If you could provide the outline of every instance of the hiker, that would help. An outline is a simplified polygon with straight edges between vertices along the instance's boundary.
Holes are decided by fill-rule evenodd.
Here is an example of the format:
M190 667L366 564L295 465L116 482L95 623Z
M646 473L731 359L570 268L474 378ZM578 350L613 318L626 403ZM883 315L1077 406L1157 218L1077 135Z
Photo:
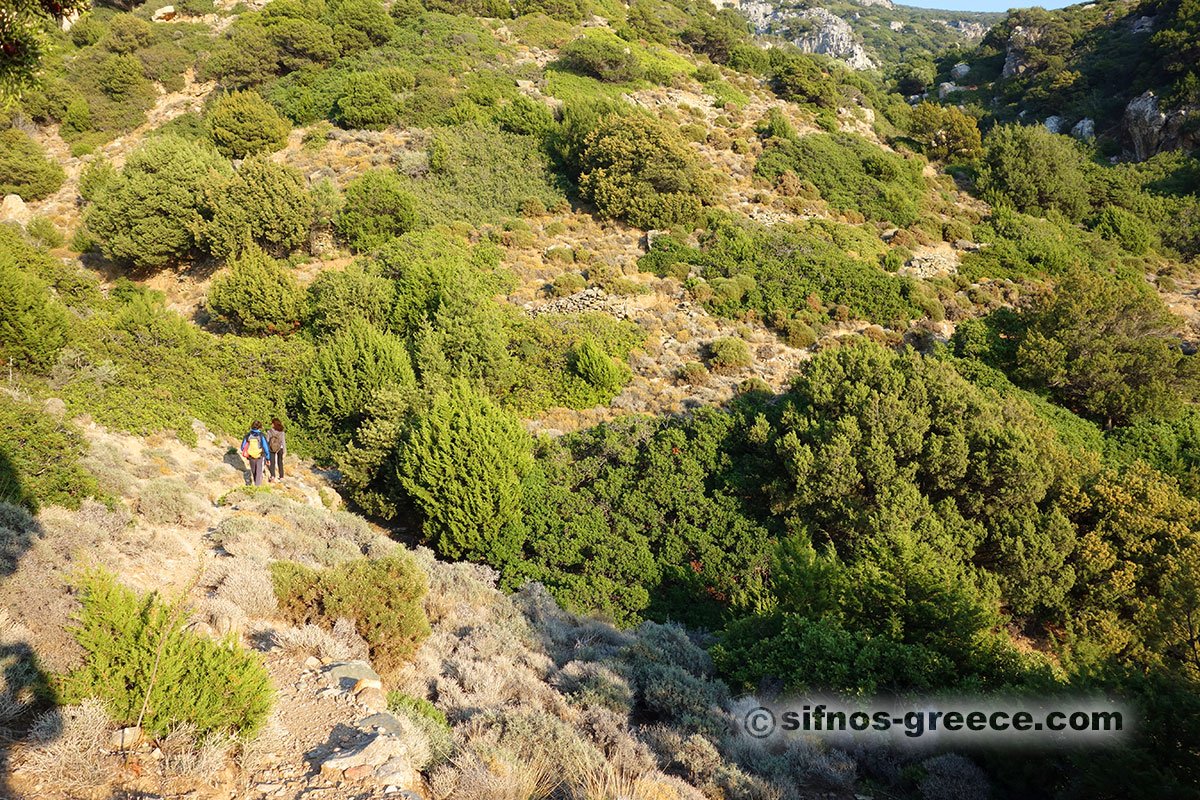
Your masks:
M271 451L267 438L263 433L261 423L256 421L252 425L251 429L244 439L241 446L241 455L249 461L253 486L261 486L263 481L264 465L264 460L271 457Z
M271 428L267 431L266 436L270 451L268 462L269 482L282 481L284 477L283 462L283 457L286 451L286 439L283 423L277 418L271 418Z

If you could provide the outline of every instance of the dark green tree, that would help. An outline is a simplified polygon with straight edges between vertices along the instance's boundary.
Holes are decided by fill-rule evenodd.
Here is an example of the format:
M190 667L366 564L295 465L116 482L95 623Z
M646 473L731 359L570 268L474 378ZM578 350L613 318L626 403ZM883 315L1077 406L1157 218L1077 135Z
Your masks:
M437 394L418 413L400 446L397 467L399 481L423 515L425 533L441 556L481 560L494 564L505 564L521 551L525 534L521 522L522 482L532 467L530 439L519 420L470 387L465 381L456 380L447 391Z
M205 124L209 137L219 152L230 158L241 159L253 154L274 152L285 146L291 125L255 91L235 91L217 101L205 116Z
M376 249L390 239L412 230L417 220L417 200L403 185L399 177L391 170L375 169L364 173L349 184L344 191L344 204L336 219L336 226L354 248L361 251Z
M253 245L233 261L229 272L215 280L209 290L206 303L209 311L214 317L229 324L239 332L252 335L285 334L294 331L299 323L304 293L297 283L289 268L272 258Z

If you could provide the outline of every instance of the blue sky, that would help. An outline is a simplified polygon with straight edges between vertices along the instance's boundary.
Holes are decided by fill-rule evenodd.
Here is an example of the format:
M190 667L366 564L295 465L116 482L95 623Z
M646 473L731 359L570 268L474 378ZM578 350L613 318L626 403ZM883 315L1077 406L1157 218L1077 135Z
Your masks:
M1040 2L1014 3L1010 0L902 0L900 4L925 8L961 11L1006 11L1011 8L1020 8L1036 5L1049 9L1062 8L1080 0L1055 2L1051 0Z

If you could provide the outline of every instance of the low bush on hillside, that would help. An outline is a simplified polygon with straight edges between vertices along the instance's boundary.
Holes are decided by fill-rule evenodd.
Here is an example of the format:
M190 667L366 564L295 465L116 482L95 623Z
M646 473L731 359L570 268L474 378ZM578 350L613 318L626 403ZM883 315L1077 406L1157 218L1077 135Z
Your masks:
M220 98L208 111L204 121L209 138L220 153L230 158L241 159L251 155L278 151L285 145L292 126L282 116L255 91L238 91Z
M233 262L229 272L211 283L206 302L209 312L218 320L226 322L239 332L254 335L291 333L299 324L304 294L288 267L255 248L247 251Z
M47 157L44 149L25 133L14 128L0 130L0 195L16 194L26 201L39 200L55 192L63 183L66 177L63 168Z
M229 640L217 643L187 629L188 619L178 602L164 602L156 593L143 597L118 584L114 575L98 570L83 573L78 580L82 605L74 635L85 652L83 665L62 678L61 693L71 703L86 697L101 697L110 716L120 725L140 724L149 734L162 735L181 724L192 724L200 733L223 732L252 736L265 722L271 706L273 693L268 674L258 657Z
M362 251L372 250L414 228L418 219L418 201L406 188L397 174L389 170L376 169L365 173L347 185L344 191L344 204L335 221L337 227L355 249Z
M281 613L295 624L314 623L331 630L339 617L354 620L357 631L369 645L372 663L382 676L389 677L410 658L431 631L421 603L427 591L427 580L407 551L376 559L357 559L321 571L290 562L278 561L270 566Z
M895 153L885 151L857 134L805 135L796 139L775 138L768 141L755 167L755 175L774 181L787 170L791 170L813 184L830 206L845 211L856 211L873 220L888 221L900 227L907 227L917 221L921 212L921 200L925 192L921 158L905 158Z
M21 505L35 511L44 505L59 505L76 508L85 497L100 495L96 479L78 463L87 450L86 440L73 424L50 415L38 404L18 399L7 393L0 393L0 501Z

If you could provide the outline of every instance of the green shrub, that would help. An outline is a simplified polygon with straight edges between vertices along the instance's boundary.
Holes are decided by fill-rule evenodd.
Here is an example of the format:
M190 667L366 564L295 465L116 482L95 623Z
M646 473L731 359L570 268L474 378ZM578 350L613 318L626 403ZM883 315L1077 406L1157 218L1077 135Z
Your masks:
M586 282L584 278L577 273L565 273L556 277L552 285L551 293L557 297L562 297L571 295L585 288Z
M174 137L162 137L148 140L130 154L118 177L106 183L84 215L85 224L100 240L105 254L115 261L141 268L158 268L188 255L197 245L197 238L211 212L207 189L215 177L229 176L229 164L212 151Z
M240 333L255 335L291 333L298 325L303 304L304 293L288 268L256 248L250 248L232 262L230 271L213 282L209 290L206 303L209 311L215 318L229 324Z
M412 76L404 73L408 84L382 72L353 73L345 82L332 111L333 118L342 128L381 130L397 122L400 111L400 105L395 93L402 88L412 88Z
M47 505L59 505L76 509L83 498L100 494L95 478L78 464L88 445L81 432L72 424L49 415L41 405L19 399L6 392L0 394L0 501L23 506L34 512Z
M422 769L437 765L449 758L454 751L454 742L452 730L444 713L427 700L423 698L414 697L397 690L388 693L388 709L391 713L408 718L421 730L430 746L431 762Z
M1149 251L1153 244L1154 238L1150 224L1137 215L1120 207L1109 205L1103 208L1091 224L1091 229L1106 239L1117 242L1122 248L1136 255L1143 255Z
M811 104L824 109L832 109L836 107L838 100L837 84L826 75L810 56L796 54L776 69L773 81L774 88L781 98L798 102Z
M18 194L26 201L42 199L58 190L65 180L65 170L46 156L44 149L25 133L14 128L0 130L0 195Z
M611 83L620 83L636 80L644 75L645 69L640 59L627 44L614 36L608 35L585 35L566 44L559 51L559 59L568 69Z
M585 4L579 0L514 0L513 7L516 14L520 16L530 14L544 14L552 19L567 22L578 22L583 19Z
M109 29L105 22L92 13L87 13L78 19L71 27L69 32L72 43L79 48L87 47L96 43L107 33Z
M284 148L292 125L255 91L236 91L223 97L215 103L205 116L205 124L209 137L219 152L230 158L241 159L253 154L274 152Z
M447 391L438 394L417 414L397 456L397 471L400 483L424 516L423 530L441 556L481 560L500 565L513 558L522 546L520 518L523 479L532 467L529 436L515 416L498 408L460 379Z
M254 25L234 25L223 39L213 47L213 53L204 66L206 77L219 79L223 85L241 89L264 84L275 75L279 67L279 51L262 26Z
M969 161L980 157L983 152L980 134L976 120L955 107L942 105L928 101L922 101L913 109L910 121L910 133L928 156L935 159Z
M363 260L356 260L340 272L332 270L323 271L308 285L305 318L306 325L318 336L331 335L356 320L364 321L378 328L386 327L391 313L395 294L395 285Z
M431 171L421 179L411 181L408 186L420 199L420 216L424 224L431 225L460 220L478 226L519 215L527 204L535 200L549 209L566 201L559 179L552 171L538 139L471 122L436 131L429 150Z
M789 346L797 348L811 347L818 339L816 332L809 324L797 319L790 319L784 324L782 332L785 340Z
M348 185L344 193L344 204L336 219L336 226L357 250L374 250L389 240L413 229L417 220L417 199L405 189L399 177L393 171L376 169L366 172Z
M131 14L118 14L109 20L109 31L108 35L101 44L105 48L115 53L128 54L149 45L153 37L153 27L149 22Z
M25 269L19 261L17 251L6 246L0 248L0 362L36 372L46 372L53 364L68 338L70 319L65 309L51 294L46 283Z
M277 255L283 255L306 241L314 218L314 203L303 178L294 167L276 163L265 156L255 156L246 160L228 182L212 195L216 205L211 220L204 229L204 240L212 253L221 258L235 257L251 246L257 246Z
M733 371L750 365L752 361L748 346L744 340L732 337L725 337L714 340L708 347L708 357L710 366L717 371Z
M675 129L656 119L640 116L608 117L586 138L586 146L581 159L580 190L585 197L594 202L602 216L620 218L640 228L691 228L699 218L702 204L710 199L714 188L712 176Z
M65 242L65 238L48 217L40 215L32 218L25 226L25 233L42 249L54 249L62 246Z
M427 580L408 551L376 559L355 559L331 568L318 570L287 561L277 561L271 564L271 573L280 610L284 617L297 624L317 624L331 630L337 618L353 619L357 631L368 644L373 665L382 677L389 678L413 655L431 631L422 603L427 591Z
M681 383L692 385L702 385L706 384L710 376L709 369L699 362L688 362L680 367L677 376L677 380Z
M546 104L532 99L524 95L519 95L497 110L495 117L501 129L519 135L543 137L553 128L555 122L553 114Z
M379 0L341 0L341 2L330 3L324 21L333 28L333 38L343 55L350 55L386 43L392 34L394 23L388 12Z
M110 716L120 725L133 725L138 721L143 705L147 711L141 725L150 735L164 735L180 724L193 724L199 733L225 732L252 736L266 720L273 700L269 675L255 654L245 651L230 638L219 644L187 629L189 619L177 603L164 603L155 593L143 598L118 584L113 575L97 570L82 573L76 585L82 592L78 624L72 632L84 651L84 664L63 679L62 692L69 703L92 695L103 700Z
M615 393L629 378L629 370L609 356L592 340L588 339L583 341L573 350L572 369L591 385L602 391Z
M838 209L858 211L872 220L890 221L901 228L910 225L920 218L920 201L924 191L921 163L885 151L858 135L840 133L831 135L811 135L793 139L776 138L768 141L755 167L755 174L774 182L789 169L811 182L830 205Z
M1001 125L993 128L984 139L984 158L978 172L977 185L984 195L994 202L1007 201L1019 211L1041 216L1050 210L1057 210L1073 221L1078 221L1086 214L1091 205L1085 170L1085 159L1073 139L1051 133L1043 125Z
M323 455L327 455L342 446L357 426L374 393L383 388L412 387L416 382L405 341L383 332L360 320L352 320L330 338L323 341L310 368L297 379L292 405L296 418L301 419Z
M107 159L97 158L87 164L81 172L78 184L79 193L84 200L91 201L95 200L103 188L118 176L118 172Z

